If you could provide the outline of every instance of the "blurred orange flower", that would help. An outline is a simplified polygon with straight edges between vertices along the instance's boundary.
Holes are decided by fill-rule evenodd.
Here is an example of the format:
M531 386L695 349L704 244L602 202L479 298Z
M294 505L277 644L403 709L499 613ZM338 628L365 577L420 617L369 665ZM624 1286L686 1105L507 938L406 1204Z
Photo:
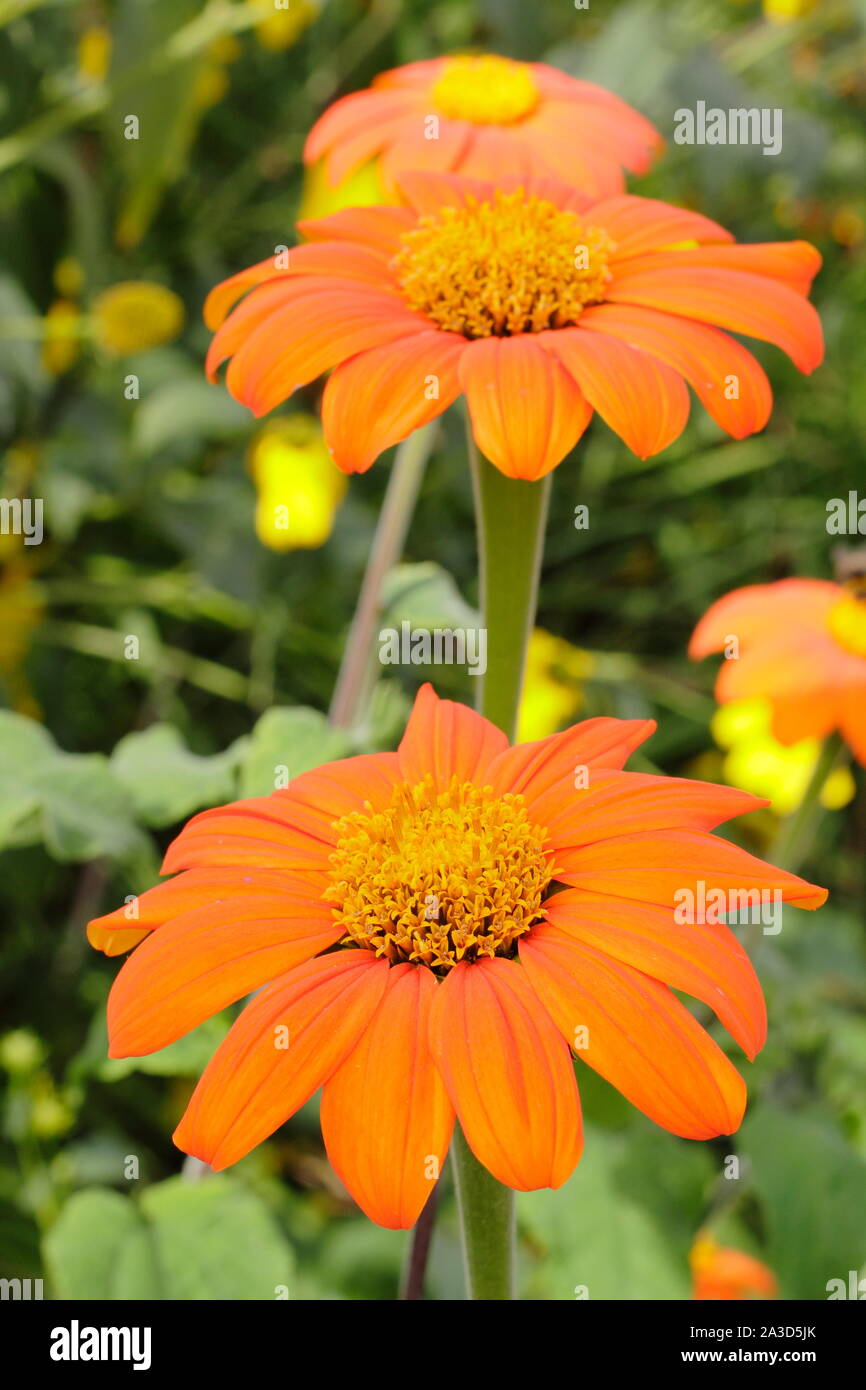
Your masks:
M804 907L818 907L827 893L709 833L720 823L761 803L744 792L704 783L621 771L629 753L653 731L652 722L595 718L543 740L511 748L495 725L424 686L397 752L357 756L302 774L286 789L196 815L169 848L163 868L177 876L89 926L89 941L110 955L140 943L115 980L107 1008L111 1056L141 1055L162 1048L228 1005L271 981L243 1010L203 1075L174 1137L178 1146L219 1170L235 1163L282 1124L322 1085L322 1131L333 1166L364 1211L381 1225L409 1228L422 1210L448 1149L455 1113L476 1156L501 1183L520 1190L561 1186L581 1156L580 1104L569 1047L662 1127L699 1140L736 1130L744 1113L745 1085L738 1071L672 991L683 990L708 1004L750 1058L764 1044L766 1020L761 988L742 946L724 924L679 923L672 909L683 884L773 890Z
M644 173L663 144L657 131L646 119L610 91L540 63L522 63L495 55L463 55L413 63L378 75L370 89L344 96L327 110L310 132L303 157L308 164L325 157L330 183L337 184L361 163L378 155L383 179L390 189L401 173L412 170L448 171L495 179L511 175L553 176L601 197L624 189L623 167L633 173Z
M734 655L723 663L714 692L719 703L748 698L764 698L772 704L772 733L782 744L790 745L807 738L823 738L838 729L859 762L866 765L866 598L845 586L828 581L794 578L735 590L714 603L695 628L688 651L694 660L730 647Z
M445 410L461 392L466 394L476 443L489 460L507 476L535 480L555 467L580 438L595 410L641 458L659 452L681 435L689 413L688 382L720 426L738 439L764 426L773 404L767 376L751 354L716 326L774 342L806 373L823 359L821 321L806 297L821 257L804 241L736 246L730 233L701 215L652 200L621 195L595 202L565 185L544 179L504 179L499 185L445 174L411 174L400 181L408 206L349 209L301 227L309 243L278 254L228 279L211 292L204 311L208 326L217 330L206 361L210 377L230 358L226 381L230 393L260 417L321 374L335 368L324 391L323 426L337 465L347 472L366 471L381 452Z
M777 1293L777 1281L771 1270L759 1260L736 1249L720 1246L708 1232L700 1232L689 1255L693 1274L693 1296L695 1300L742 1300L752 1298L774 1298Z

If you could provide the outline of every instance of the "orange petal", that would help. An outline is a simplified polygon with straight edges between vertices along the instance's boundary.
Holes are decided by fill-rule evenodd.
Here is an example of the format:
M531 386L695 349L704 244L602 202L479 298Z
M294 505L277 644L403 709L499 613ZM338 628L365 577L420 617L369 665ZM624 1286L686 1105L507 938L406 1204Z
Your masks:
M619 771L596 770L576 787L571 777L566 787L553 785L547 794L532 796L532 816L548 830L547 846L555 851L558 862L560 850L569 850L619 836L678 828L708 831L732 818L769 804L766 800L735 788L696 780Z
M520 957L537 995L580 1058L595 1069L650 1118L667 1130L686 1138L703 1139L734 1132L742 1121L746 1098L745 1083L721 1050L666 986L559 931L547 926L536 928L520 942Z
M772 584L747 586L728 593L711 606L695 628L688 649L691 659L699 659L726 646L732 635L736 635L741 643L781 628L806 627L825 628L828 611L842 596L843 590L837 584L821 580L785 579Z
M608 301L642 305L694 319L773 343L786 353L801 371L809 374L823 360L823 334L819 317L809 302L786 285L743 271L706 267L696 270L681 267L632 273L624 266L617 268L614 280L608 290Z
M195 815L169 846L162 867L162 872L232 865L320 872L329 868L329 857L337 841L333 823L347 813L361 809L368 800L376 806L387 804L396 781L398 766L395 754L373 754L335 761L298 776L288 788L265 797L245 799Z
M322 1131L331 1164L368 1218L387 1228L408 1229L415 1224L440 1173L450 1142L454 1113L430 1053L428 1039L430 1009L439 985L427 968L399 964L389 971L386 990L373 1018L354 1049L324 1087L321 1108Z
M334 944L343 933L329 908L313 890L295 897L285 893L243 895L243 883L238 883L234 896L187 911L151 934L124 964L114 983L107 1005L110 1057L141 1056L165 1047L232 1003Z
M811 701L826 702L831 689L837 664L845 665L845 654L841 652L829 633L796 628L767 631L761 638L741 647L738 658L723 661L716 684L716 695L720 702L743 698L762 697L776 700L788 697L804 706ZM817 736L822 736L827 730L823 728Z
M763 428L769 418L772 406L772 395L766 373L750 352L734 339L718 330L683 318L640 307L605 304L586 309L581 318L582 325L617 338L663 361L686 379L714 420L734 438L740 439ZM728 398L735 380L736 397Z
M547 905L547 922L559 931L678 990L682 990L709 1005L751 1060L766 1041L767 1016L761 987L749 958L731 930L723 925L679 924L667 909L643 903L585 894L569 888L552 896Z
M638 172L646 170L660 142L652 126L623 102L615 106L571 96L564 100L550 98L520 128L521 139L533 149L536 167L547 167L560 179L599 199L613 199L622 193L624 182L620 166Z
M497 184L515 175L522 180L530 178L540 165L526 137L526 126L505 128L494 125L474 125L471 129L471 136L466 145L459 167L461 175L492 181Z
M689 901L680 895L686 890L695 894L754 890L779 891L782 900L810 910L821 906L828 896L827 891L754 857L730 842L705 832L665 830L644 834L625 835L583 848L556 851L557 879L586 891L658 904L673 910Z
M461 963L451 971L437 991L431 1015L431 1047L470 1148L482 1164L504 1185L522 1191L561 1186L572 1172L582 1153L582 1129L579 1098L568 1051L518 963L493 957L473 964Z
M508 477L534 481L551 471L575 445L589 422L591 409L568 373L553 355L544 351L532 334L506 338L486 338L471 343L459 362L460 379L467 398L475 440L484 456Z
M398 753L403 780L413 784L421 782L429 774L438 788L446 788L455 774L461 782L474 781L482 786L488 779L488 769L494 757L508 747L507 737L496 726L466 706L449 700L440 700L430 683L426 683L419 690Z
M811 690L798 687L795 693L772 697L771 733L777 741L787 746L799 742L805 738L823 739L840 725L846 692L823 688ZM853 691L855 697L863 692L863 683L858 690Z
M504 750L489 767L486 778L500 795L509 792L522 793L529 807L551 795L564 799L573 798L578 773L598 768L621 769L632 752L655 731L655 722L648 720L627 720L599 717L581 722L562 732Z
M643 273L665 268L712 267L743 271L776 280L802 295L808 294L815 276L821 267L822 259L815 247L803 240L777 243L729 244L667 250L653 250L631 259L621 268L629 274ZM622 259L618 253L615 264Z
M349 286L349 282L328 282L310 276L305 280L310 292L294 297L254 328L234 354L225 379L230 393L259 417L269 411L299 388L356 353L428 328L426 319L400 306L393 295L362 286Z
M236 1162L281 1126L334 1072L355 1045L375 1011L385 989L389 966L366 951L347 950L321 957L301 965L257 995L244 1009L204 1072L173 1138L178 1147L220 1171Z
M399 188L400 176L407 171L450 171L462 165L463 157L474 135L474 129L466 122L440 117L437 139L426 139L424 131L427 114L420 109L395 137L383 153L380 165L380 173L386 189Z
M470 196L480 202L491 201L496 185L488 179L473 178L444 171L421 170L401 173L397 181L400 194L418 217L428 215L435 216L448 206L461 207Z
M587 221L606 230L616 243L616 262L653 250L691 241L702 243L730 243L735 239L726 229L700 214L659 201L632 195L620 195L594 204L586 213Z
M321 409L324 434L337 466L347 473L365 472L383 450L405 439L413 430L439 416L459 395L458 363L467 343L462 336L430 329L366 351L339 366L326 385Z
M619 151L612 149L609 156L602 153L590 143L575 140L573 126L558 117L555 124L549 120L537 118L526 122L521 132L521 140L532 152L535 166L548 170L557 180L571 181L585 193L598 198L620 194L624 185L624 179L620 166L624 162Z
M583 327L578 327L541 334L543 345L562 362L590 404L639 457L645 458L662 451L682 433L689 414L689 395L681 375L658 359L619 340Z
M303 220L297 224L301 234L310 241L332 241L354 243L374 251L388 260L399 250L401 236L415 226L416 218L409 209L390 205L342 209L323 218Z
M216 381L220 366L237 352L258 328L267 322L275 313L284 310L290 303L310 296L310 284L306 277L288 278L284 276L261 285L241 302L218 328L211 342L205 361L206 374L212 382Z
M395 785L401 776L399 759L396 753L360 754L323 764L294 778L289 787L276 795L321 817L319 833L322 838L330 838L330 828L334 821L353 811L363 810L369 804L377 811L390 803Z
M841 696L840 722L842 734L860 765L866 765L866 669L861 669L859 676Z
M151 932L173 918L201 906L235 896L241 890L244 895L261 894L269 896L282 892L309 891L309 885L301 877L272 870L240 870L232 867L211 867L182 873L130 899L124 906L92 920L87 926L87 938L92 946L110 957L125 953Z
M303 153L304 164L312 164L329 153L329 176L332 184L337 185L356 167L375 155L386 143L390 135L398 132L415 102L412 96L398 90L378 91L365 90L344 96L332 104L313 126L307 137Z

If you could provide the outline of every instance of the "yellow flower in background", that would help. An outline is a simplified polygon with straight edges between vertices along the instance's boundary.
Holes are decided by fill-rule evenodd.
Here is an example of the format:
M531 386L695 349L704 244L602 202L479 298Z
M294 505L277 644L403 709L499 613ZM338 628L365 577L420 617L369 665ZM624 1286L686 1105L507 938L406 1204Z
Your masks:
M0 1067L11 1075L20 1076L27 1076L41 1066L47 1054L47 1049L39 1037L31 1029L17 1029L4 1034L0 1040Z
M723 764L723 776L729 784L770 800L774 811L781 816L791 815L801 804L821 751L821 740L809 737L789 746L779 743L771 733L772 705L762 697L732 702L718 709L711 722L711 731L716 742L726 753ZM840 767L830 773L820 793L821 804L828 809L838 809L848 804L855 794L855 783L849 767Z
M93 83L101 82L106 77L110 64L112 52L112 35L105 25L93 25L86 28L79 38L77 49L77 66L79 75Z
M863 215L855 208L849 205L843 205L836 210L831 221L831 235L840 245L850 248L860 245L866 237L866 222Z
M373 160L360 166L335 186L331 186L327 177L325 160L321 160L305 168L298 220L313 220L328 216L348 207L378 206L397 201L388 197L381 182L377 161Z
M200 71L194 81L193 94L194 105L200 110L206 110L216 105L224 98L228 91L230 83L227 71L223 65L215 63L208 63Z
M347 486L346 477L335 466L325 443L318 420L311 416L296 414L270 423L253 439L248 456L248 464L258 492L255 520L256 532L263 545L278 551L319 547L330 537L336 512Z
M317 17L321 7L321 0L317 4L311 0L247 0L247 4L261 12L263 18L253 29L260 44L271 51L280 52L292 46Z
M113 286L98 296L91 308L97 341L107 351L118 357L148 350L171 341L179 335L183 327L185 315L183 303L177 294L160 284L142 281L126 281Z
M581 709L583 702L583 684L593 671L594 661L590 654L575 648L563 639L537 628L532 633L528 648L526 669L519 715L517 742L526 742L540 739L558 731Z
M193 104L200 112L218 104L225 96L229 90L230 82L228 67L237 60L242 51L242 47L235 35L228 34L219 37L209 45L205 62L200 68L194 80L192 96Z
M765 18L771 22L778 23L787 23L799 19L815 8L817 0L763 0L763 10Z
M32 635L43 619L45 606L40 589L33 579L35 565L30 548L24 546L24 537L12 533L0 535L0 680L9 706L19 713L37 718L41 715L24 672L24 663L30 648Z
M208 48L208 56L215 62L227 66L236 61L241 55L243 51L243 46L237 37L233 34L225 34L215 38Z
M67 299L73 299L79 295L84 285L84 272L80 263L72 256L66 256L56 263L53 274L54 286L61 297Z
M59 299L50 306L44 318L44 335L41 351L42 367L51 374L58 376L68 371L78 358L81 350L81 315L79 307L71 300Z

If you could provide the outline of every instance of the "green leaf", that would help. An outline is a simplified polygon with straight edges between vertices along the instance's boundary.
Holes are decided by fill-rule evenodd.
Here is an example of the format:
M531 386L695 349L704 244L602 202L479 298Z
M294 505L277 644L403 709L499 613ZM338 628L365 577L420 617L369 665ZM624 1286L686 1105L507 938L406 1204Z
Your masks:
M265 1202L232 1177L212 1174L194 1183L177 1176L145 1190L137 1201L107 1189L91 1188L72 1195L44 1239L42 1251L56 1297L113 1301L133 1299L176 1300L271 1300L284 1288L292 1298L296 1268L292 1250L275 1224Z
M866 1186L866 1162L846 1145L840 1133L824 1116L814 1112L790 1113L765 1104L748 1117L741 1131L739 1149L750 1159L752 1184L764 1206L768 1236L768 1260L779 1279L783 1298L816 1300L827 1299L827 1281L838 1277L847 1283L850 1270L860 1270L866 1255L866 1208L862 1199Z
M146 853L148 840L134 824L131 799L113 775L107 759L100 754L70 755L59 750L45 730L33 721L11 712L0 710L0 848L43 842L51 855L60 861L85 861L103 855L124 861Z
M345 756L352 751L351 743L345 731L333 728L319 711L305 707L286 708L278 707L269 710L260 718L254 728L243 758L240 780L241 797L266 796L303 772Z
M615 1135L590 1128L586 1138L586 1151L572 1178L557 1191L542 1190L518 1196L518 1220L539 1260L528 1272L524 1297L557 1301L575 1299L578 1289L587 1288L589 1300L677 1300L689 1298L690 1284L688 1249L699 1215L682 1215L681 1230L672 1235L668 1222L671 1193L685 1192L681 1181L683 1164L688 1170L692 1157L670 1135L641 1137L644 1144L644 1162L629 1162L633 1131ZM672 1181L663 1176L663 1165L669 1159L676 1164L677 1177ZM688 1179L694 1192L704 1185L693 1171Z
M211 1175L193 1184L176 1177L145 1191L140 1203L152 1226L157 1257L167 1297L176 1300L273 1300L282 1286L292 1292L295 1259L262 1200L225 1175Z
M143 1222L132 1200L108 1189L90 1188L75 1194L67 1201L55 1223L44 1238L43 1247L46 1269L56 1297L62 1299L109 1301L130 1298L159 1298L159 1288L152 1253Z
M231 438L248 433L250 420L248 411L231 398L228 393L196 375L168 381L153 389L137 408L132 431L132 450L139 455L154 455L176 440L189 438L214 439Z
M408 621L413 628L475 628L481 624L481 616L462 597L452 576L435 562L396 566L387 576L382 589L382 627L400 628L401 622Z
M144 731L129 734L118 743L111 756L111 767L118 780L128 791L139 818L148 826L161 827L175 824L201 808L210 807L232 799L235 793L235 773L243 746L242 742L232 745L222 753L210 756L198 756L186 748L179 732L169 724L155 724Z

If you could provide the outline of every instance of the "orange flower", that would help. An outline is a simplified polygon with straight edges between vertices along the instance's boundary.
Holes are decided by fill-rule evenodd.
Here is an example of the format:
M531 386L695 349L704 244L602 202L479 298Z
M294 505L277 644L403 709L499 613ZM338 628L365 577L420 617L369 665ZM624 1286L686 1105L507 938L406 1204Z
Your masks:
M688 651L695 660L730 646L736 656L725 661L717 679L715 694L720 703L751 697L768 699L772 706L772 733L779 742L788 746L806 738L823 738L838 729L860 763L866 765L866 596L858 597L856 590L827 581L791 578L765 585L749 586L733 591L713 604L695 628Z
M324 395L322 424L336 462L345 472L366 471L378 454L445 410L463 392L479 448L508 477L535 479L547 473L571 450L596 410L641 458L661 451L681 434L690 409L686 380L721 427L738 439L764 426L772 405L766 374L747 350L709 324L777 343L807 373L822 360L821 322L806 297L821 257L805 242L736 246L727 231L697 213L625 194L593 203L582 194L552 181L507 179L499 185L449 175L412 173L400 181L409 206L349 209L301 227L311 242L236 274L210 293L205 320L217 331L206 361L211 379L228 358L227 387L259 417L332 367Z
M325 158L328 177L333 186L368 159L378 156L385 185L392 189L400 174L409 170L463 173L478 177L553 176L601 197L623 189L622 167L634 173L644 173L663 144L657 131L645 118L605 88L573 78L546 64L517 62L495 55L447 57L414 63L380 74L369 89L343 97L328 109L309 133L304 153L306 164Z
M697 1238L690 1254L693 1277L693 1296L695 1300L741 1300L751 1298L774 1298L777 1293L777 1281L771 1270L759 1260L736 1249L719 1246L709 1233L703 1231Z
M736 1069L671 990L684 990L709 1004L750 1058L764 1044L766 1021L760 987L743 948L724 925L681 925L671 911L677 891L702 880L708 889L771 889L804 907L818 907L827 893L708 833L717 824L762 803L733 788L621 771L624 761L655 727L649 722L596 718L540 741L511 748L492 723L423 687L398 752L353 757L298 776L290 788L196 815L170 847L163 869L178 876L142 895L131 923L128 906L89 924L89 941L110 955L138 946L117 977L107 1006L111 1056L141 1055L164 1047L215 1013L272 980L244 1009L204 1073L174 1136L178 1146L219 1170L235 1163L280 1126L322 1085L322 1131L333 1166L364 1211L382 1225L407 1228L415 1222L442 1167L456 1113L475 1155L501 1183L520 1190L562 1185L581 1156L581 1109L568 1045L656 1122L677 1134L699 1140L737 1129L743 1114L746 1086Z

